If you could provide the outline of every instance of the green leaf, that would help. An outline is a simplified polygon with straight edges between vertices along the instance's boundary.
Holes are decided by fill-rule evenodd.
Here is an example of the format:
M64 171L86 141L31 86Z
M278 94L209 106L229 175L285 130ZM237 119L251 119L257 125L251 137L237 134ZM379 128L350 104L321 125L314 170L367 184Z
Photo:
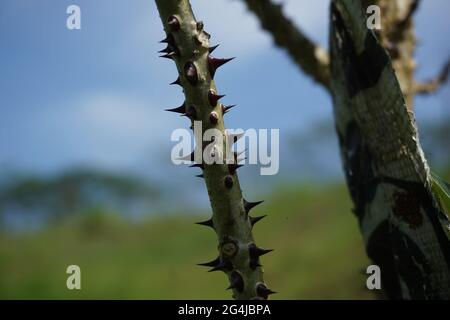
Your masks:
M431 174L432 190L434 196L439 203L440 206L443 213L443 215L439 214L439 220L449 240L450 240L450 225L448 217L450 212L450 185L446 182L440 177L432 172Z
M435 196L439 201L442 208L447 215L450 213L450 185L446 182L440 177L434 173L433 172L431 173L432 189L433 193Z

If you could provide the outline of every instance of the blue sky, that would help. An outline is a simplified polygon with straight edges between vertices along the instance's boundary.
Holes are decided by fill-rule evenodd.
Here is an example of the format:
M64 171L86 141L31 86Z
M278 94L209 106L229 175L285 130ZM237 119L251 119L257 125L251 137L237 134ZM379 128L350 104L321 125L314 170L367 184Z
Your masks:
M1 0L0 9L0 168L44 174L58 172L75 166L86 165L117 171L145 172L149 175L181 174L187 169L169 168L171 142L170 135L174 128L188 127L188 121L162 110L180 105L183 101L182 90L167 84L176 79L176 69L172 62L159 58L156 52L163 47L157 42L164 37L158 14L153 0L86 0L70 1L38 0ZM221 43L215 54L220 57L238 57L217 73L216 80L220 92L228 94L223 103L240 105L226 117L227 126L235 128L279 128L282 156L290 146L288 142L292 135L306 133L316 125L332 118L331 100L324 91L301 73L283 51L274 47L269 36L260 30L257 21L238 0L191 0L197 19L204 21L206 30L212 34L212 44ZM419 43L417 52L418 68L417 78L424 79L434 75L450 54L450 43L446 36L450 30L450 2L446 0L423 1L416 20ZM328 27L328 0L285 0L285 12L314 39L327 47ZM431 97L417 99L416 108L419 122L439 121L443 116L449 95L448 87ZM339 170L340 166L335 140L315 146L313 151L326 157L308 169L310 174ZM82 15L82 29L71 31L66 28L66 8L72 4L80 5ZM281 166L281 172L293 167Z

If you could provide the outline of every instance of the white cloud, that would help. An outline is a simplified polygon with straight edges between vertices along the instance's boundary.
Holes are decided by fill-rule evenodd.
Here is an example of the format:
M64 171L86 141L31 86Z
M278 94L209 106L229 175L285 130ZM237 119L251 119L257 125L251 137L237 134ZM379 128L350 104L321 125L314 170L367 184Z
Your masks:
M133 166L146 158L150 150L154 154L163 147L170 146L170 132L178 126L182 126L176 122L181 120L147 102L147 98L110 93L106 92L83 97L72 103L67 103L61 108L51 107L43 111L40 117L35 118L35 125L39 127L37 135L51 137L47 139L45 149L57 151L54 157L57 161L72 164L89 163L113 168ZM35 155L40 158L44 155Z
M110 94L100 94L82 99L79 104L76 111L80 120L87 126L97 132L102 132L109 135L120 135L126 138L132 139L148 135L150 131L153 133L158 132L162 125L161 117L161 112L156 112L157 109L150 106L145 100L134 97L127 97Z
M202 20L205 24L205 28L212 36L210 45L221 44L217 54L224 57L236 56L242 59L263 54L272 47L272 37L261 29L258 19L248 10L242 0L190 0L197 20ZM137 64L137 68L145 67L156 72L163 70L160 63L155 63L157 56L156 51L163 49L162 45L158 43L164 36L159 15L154 1L142 0L136 4L140 9L133 18L116 31L116 37L121 40L113 44L115 48L109 51L111 63L121 63L130 66ZM328 12L329 0L284 0L284 9L286 14L310 36L315 40L326 46L328 31Z
M257 55L272 44L271 37L264 31L260 27L259 22L252 12L247 10L246 6L241 0L193 0L192 5L197 19L205 21L205 27L212 35L212 42L223 43L223 47L227 54L242 56L250 54ZM288 1L275 1L284 3L284 12L309 35L318 41L326 44L327 35L329 0L292 0Z

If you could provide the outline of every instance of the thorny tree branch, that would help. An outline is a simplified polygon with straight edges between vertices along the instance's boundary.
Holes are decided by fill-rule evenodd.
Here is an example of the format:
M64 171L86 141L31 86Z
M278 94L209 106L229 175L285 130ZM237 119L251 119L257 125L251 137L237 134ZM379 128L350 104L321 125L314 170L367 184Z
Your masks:
M420 0L412 0L405 14L402 14L399 18L398 14L398 6L393 1L389 5L393 5L390 10L397 13L393 15L393 19L386 19L388 25L384 25L386 30L384 31L386 39L390 42L390 45L395 45L393 44L405 41L413 23L413 17L419 8ZM378 3L383 5L387 8L389 8L385 2Z
M415 94L424 95L430 94L435 92L448 81L449 76L450 72L450 59L449 59L440 72L435 78L430 80L426 82L416 82L414 86L414 92Z
M244 0L248 7L259 19L263 28L273 36L274 40L277 45L286 49L293 60L304 72L329 91L330 74L329 73L329 56L326 50L317 45L311 40L300 30L294 24L294 23L283 14L281 6L273 3L269 0Z
M253 225L265 216L249 216L250 210L262 202L249 202L243 198L237 172L240 167L238 154L234 154L234 163L225 163L227 140L223 141L221 137L228 137L224 122L224 116L232 106L226 106L219 102L223 95L219 95L213 78L217 69L232 59L219 59L211 55L215 48L210 46L210 35L205 31L203 22L195 19L189 0L155 0L166 34L166 38L160 42L167 44L166 48L160 51L161 57L173 60L177 66L178 78L172 83L183 87L185 102L179 107L166 110L184 115L190 119L193 126L200 121L201 137L204 137L208 129L214 129L220 133L213 136L214 145L198 143L192 154L180 159L194 162L192 167L202 169L202 174L196 177L204 178L214 215L210 219L197 223L211 228L216 232L219 242L219 256L211 261L199 265L209 267L211 271L223 271L228 277L231 285L227 288L233 290L233 299L267 299L269 295L275 293L266 286L263 279L263 271L259 258L273 250L259 248L254 242L252 231ZM230 140L234 143L240 138L235 135ZM202 156L209 153L209 159Z
M412 20L413 15L416 13L419 7L421 1L419 0L413 0L413 1L408 9L408 11L406 15L402 20L398 21L397 25L396 27L401 30L402 29L406 28L407 24L411 22Z

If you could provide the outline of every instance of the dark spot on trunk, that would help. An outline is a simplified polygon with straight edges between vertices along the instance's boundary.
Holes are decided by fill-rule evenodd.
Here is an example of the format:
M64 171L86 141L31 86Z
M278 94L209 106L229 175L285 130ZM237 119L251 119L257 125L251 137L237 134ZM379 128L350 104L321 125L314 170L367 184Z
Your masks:
M401 290L394 259L393 249L389 240L390 236L389 221L382 221L371 234L366 246L366 251L369 257L374 263L380 267L381 275L382 289L389 299L401 299Z
M384 69L389 63L389 56L385 50L378 41L373 33L369 31L366 36L365 40L364 49L361 53L356 52L356 48L351 35L346 26L339 12L334 3L331 4L332 23L334 30L330 35L340 39L334 39L337 45L338 52L335 53L339 58L331 59L331 63L341 63L345 73L346 85L350 98L352 98L361 91L376 85Z
M393 228L391 232L392 245L399 275L408 288L409 298L414 299L438 299L433 291L433 287L431 286L429 277L432 271L426 258L414 241L409 238L406 234L402 232L397 228Z
M419 228L423 223L423 217L421 211L421 203L420 194L409 193L405 192L398 192L394 194L394 202L393 212L396 217L408 224L410 228L415 229Z
M347 182L352 199L355 205L355 213L361 221L364 217L365 205L371 202L375 195L378 182L374 175L371 154L366 144L363 139L362 134L356 122L352 122L348 124L346 131L345 136L339 138L344 157L344 169Z

